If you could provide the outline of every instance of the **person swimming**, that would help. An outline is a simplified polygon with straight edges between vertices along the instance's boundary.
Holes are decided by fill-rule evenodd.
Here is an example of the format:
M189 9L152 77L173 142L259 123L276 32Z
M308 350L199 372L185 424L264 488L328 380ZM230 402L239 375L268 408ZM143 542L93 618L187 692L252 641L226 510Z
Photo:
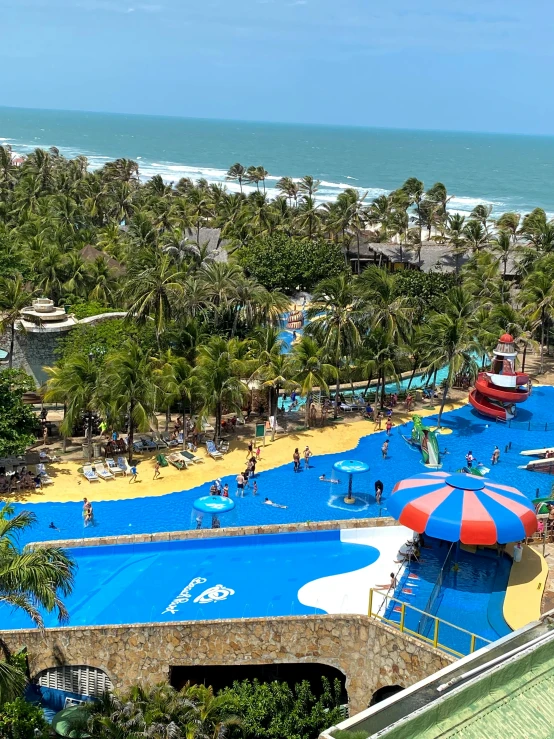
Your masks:
M275 503L268 498L266 497L264 501L264 504L283 509L285 509L289 507L287 506Z
M319 480L335 484L340 484L341 481L337 479L331 478L327 478L325 474L323 474L319 476Z

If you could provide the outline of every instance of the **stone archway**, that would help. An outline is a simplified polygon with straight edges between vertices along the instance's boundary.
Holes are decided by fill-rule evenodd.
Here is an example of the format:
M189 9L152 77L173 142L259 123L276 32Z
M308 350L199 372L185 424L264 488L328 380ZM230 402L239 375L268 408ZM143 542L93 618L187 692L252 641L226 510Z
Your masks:
M404 689L403 686L397 685L388 685L382 687L378 689L374 692L369 705L370 707L375 705L383 701L401 691Z

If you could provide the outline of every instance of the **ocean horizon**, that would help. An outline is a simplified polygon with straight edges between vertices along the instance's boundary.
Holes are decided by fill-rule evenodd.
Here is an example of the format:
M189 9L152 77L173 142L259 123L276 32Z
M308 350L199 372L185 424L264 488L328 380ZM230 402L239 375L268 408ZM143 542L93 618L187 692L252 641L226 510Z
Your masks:
M367 193L367 202L398 187L409 177L419 177L428 188L437 181L444 182L451 197L449 209L469 213L478 203L491 204L494 216L512 210L524 213L540 206L554 217L554 195L551 184L554 167L554 137L498 133L362 127L184 118L166 116L11 108L0 108L0 144L9 144L15 152L25 155L34 149L55 146L67 157L86 156L92 170L112 159L123 157L138 161L142 179L159 174L169 183L184 177L224 184L232 191L238 190L238 183L225 181L227 169L237 161L245 165L263 165L269 173L266 183L268 197L277 196L276 183L283 175L298 178L309 174L322 182L316 198L321 202L332 200L350 186ZM256 187L247 185L242 188L247 192Z

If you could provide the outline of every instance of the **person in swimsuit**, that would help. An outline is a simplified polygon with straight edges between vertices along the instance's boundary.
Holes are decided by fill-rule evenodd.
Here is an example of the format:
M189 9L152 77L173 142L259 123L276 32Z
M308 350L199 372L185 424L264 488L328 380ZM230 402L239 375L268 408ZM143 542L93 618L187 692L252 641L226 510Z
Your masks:
M242 473L239 473L236 478L237 488L237 496L243 496L244 498L244 493L245 479Z
M294 471L294 472L298 472L300 469L300 456L298 448L295 448L293 455Z
M264 504L272 506L278 508L285 509L289 507L287 506L275 503L268 498L266 498L265 497Z

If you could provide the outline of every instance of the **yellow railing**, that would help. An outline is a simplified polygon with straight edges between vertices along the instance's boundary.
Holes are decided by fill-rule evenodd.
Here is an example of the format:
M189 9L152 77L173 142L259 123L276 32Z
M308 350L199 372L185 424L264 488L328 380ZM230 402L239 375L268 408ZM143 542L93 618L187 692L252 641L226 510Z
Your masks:
M469 653L473 653L476 648L476 640L488 644L492 642L476 634L412 606L389 595L390 589L371 588L369 592L369 602L368 615L393 626L403 632L422 640L436 648L443 650L457 657L462 657L466 655L440 642L440 627L443 625L469 636ZM424 616L433 622L432 639L411 629L406 626L406 615L409 610L420 614L418 624ZM400 608L400 620L396 621L385 616L389 603L396 603ZM373 609L374 601L374 593L382 596L384 600L376 613Z

